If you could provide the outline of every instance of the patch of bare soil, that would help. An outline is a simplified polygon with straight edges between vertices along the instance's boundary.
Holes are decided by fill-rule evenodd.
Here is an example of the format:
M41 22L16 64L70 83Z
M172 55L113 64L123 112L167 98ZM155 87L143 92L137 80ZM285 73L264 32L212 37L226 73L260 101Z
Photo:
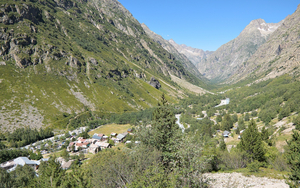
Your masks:
M197 86L190 83L185 80L179 78L173 75L171 75L171 77L172 81L176 82L179 86L183 87L195 93L203 94L208 93L212 93L202 88Z

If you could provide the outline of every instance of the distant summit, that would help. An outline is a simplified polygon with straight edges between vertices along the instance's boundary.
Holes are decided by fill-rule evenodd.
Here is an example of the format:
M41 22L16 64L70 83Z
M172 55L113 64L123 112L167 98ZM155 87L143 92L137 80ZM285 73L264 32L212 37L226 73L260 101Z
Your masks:
M172 39L168 40L170 44L172 44L177 50L177 51L183 54L195 65L196 65L203 59L208 58L211 53L213 53L213 51L203 51L205 50L190 47L184 44L179 45Z
M256 51L259 47L267 41L269 37L283 22L275 23L267 23L262 19L258 19L250 22L240 34L238 37L223 45L214 52L207 57L202 59L197 65L199 72L203 74L206 78L220 82L225 80L235 73L243 63L249 59Z
M264 26L263 22L260 26L256 26L261 35L268 33L270 33L267 42L261 45L253 55L247 60L239 68L235 73L228 81L228 83L233 83L239 81L243 79L252 78L258 81L277 77L287 73L295 76L299 76L300 68L299 70L300 52L299 44L300 42L299 34L300 22L300 9L299 5L297 10L293 14L288 16L281 22L277 26L276 24Z

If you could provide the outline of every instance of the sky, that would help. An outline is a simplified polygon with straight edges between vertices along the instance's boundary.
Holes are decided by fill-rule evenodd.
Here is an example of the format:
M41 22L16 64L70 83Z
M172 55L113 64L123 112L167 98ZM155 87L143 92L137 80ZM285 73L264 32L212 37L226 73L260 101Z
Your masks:
M185 44L192 47L207 50L214 51L222 45L237 37L240 33L251 21L259 18L263 19L268 23L277 23L294 13L300 1L296 0L249 0L245 1L241 0L184 0L118 0L122 5L131 12L134 17L141 23L145 23L151 30L160 35L165 39L172 39L179 44Z

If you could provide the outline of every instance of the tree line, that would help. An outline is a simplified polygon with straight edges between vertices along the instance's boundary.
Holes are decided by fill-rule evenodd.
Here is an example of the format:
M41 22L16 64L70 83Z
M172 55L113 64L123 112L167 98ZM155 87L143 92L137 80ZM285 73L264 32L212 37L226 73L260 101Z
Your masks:
M35 142L41 140L54 136L54 134L51 128L44 128L46 129L40 128L39 130L35 129L32 129L28 127L26 128L19 128L13 131L12 133L8 132L6 136L7 141L8 141L10 146L13 147L21 147Z

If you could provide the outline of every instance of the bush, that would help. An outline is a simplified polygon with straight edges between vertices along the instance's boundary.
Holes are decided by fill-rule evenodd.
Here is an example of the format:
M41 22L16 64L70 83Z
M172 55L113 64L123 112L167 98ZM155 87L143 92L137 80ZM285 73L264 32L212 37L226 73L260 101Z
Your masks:
M276 156L275 160L271 162L271 161L269 162L275 170L280 171L289 171L290 169L283 155L279 155L277 156Z
M256 117L258 115L257 111L253 110L251 113L252 118L253 117Z
M250 173L251 172L258 172L260 167L261 167L261 163L256 160L255 161L247 165L247 167Z
M300 130L300 115L299 115L293 119L293 122L296 127L296 130Z
M243 152L240 152L234 148L232 148L230 153L226 151L221 153L220 158L221 156L221 163L224 165L220 165L220 168L223 170L228 169L232 169L245 168L247 164L247 160Z

